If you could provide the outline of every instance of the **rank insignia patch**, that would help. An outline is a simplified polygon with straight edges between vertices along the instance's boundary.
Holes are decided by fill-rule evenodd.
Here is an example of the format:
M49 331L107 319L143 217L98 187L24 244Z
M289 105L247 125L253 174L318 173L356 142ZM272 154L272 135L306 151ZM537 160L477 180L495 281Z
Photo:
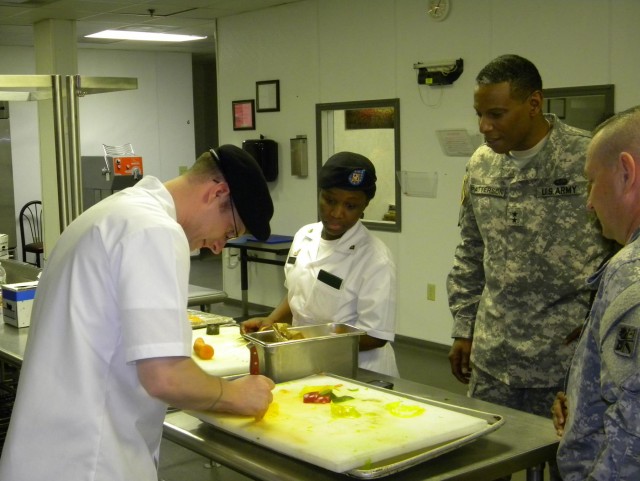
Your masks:
M524 225L524 221L523 217L522 210L518 208L507 208L507 224L511 226L520 226Z
M626 325L621 325L618 329L614 348L614 352L619 355L627 357L632 357L635 353L638 335L638 328Z

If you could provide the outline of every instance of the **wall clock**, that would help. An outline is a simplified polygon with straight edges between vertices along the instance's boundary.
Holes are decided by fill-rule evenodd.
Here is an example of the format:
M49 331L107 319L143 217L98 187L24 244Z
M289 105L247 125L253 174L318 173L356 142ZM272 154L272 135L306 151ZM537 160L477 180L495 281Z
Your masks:
M450 0L428 0L428 13L431 18L436 21L441 21L445 19L448 15L450 11Z

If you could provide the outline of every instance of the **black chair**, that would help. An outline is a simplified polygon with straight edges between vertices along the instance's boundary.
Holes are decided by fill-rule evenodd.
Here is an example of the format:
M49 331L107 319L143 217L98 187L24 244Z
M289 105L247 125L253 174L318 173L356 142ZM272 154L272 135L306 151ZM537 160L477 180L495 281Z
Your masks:
M33 253L36 257L36 263L29 262L41 268L41 257L44 251L43 247L42 226L42 202L37 200L29 202L23 206L19 214L19 222L23 262L27 262L27 253Z

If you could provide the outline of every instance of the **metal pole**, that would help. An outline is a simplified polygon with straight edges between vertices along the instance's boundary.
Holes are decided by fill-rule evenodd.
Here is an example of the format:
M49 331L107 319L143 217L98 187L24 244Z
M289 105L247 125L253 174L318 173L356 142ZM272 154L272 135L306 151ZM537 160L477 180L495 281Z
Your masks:
M76 81L80 76L66 76L68 115L67 121L68 125L69 153L70 181L71 211L71 221L79 216L82 211L82 196L81 173L80 158L79 135L79 127L78 123L79 113L78 100L79 92L76 86Z
M526 481L543 481L544 477L545 464L541 464L533 467L527 468L526 473Z
M69 222L69 207L67 191L67 170L65 150L63 121L62 86L60 75L51 75L52 83L53 117L57 180L58 182L58 194L59 214L60 232L62 232Z

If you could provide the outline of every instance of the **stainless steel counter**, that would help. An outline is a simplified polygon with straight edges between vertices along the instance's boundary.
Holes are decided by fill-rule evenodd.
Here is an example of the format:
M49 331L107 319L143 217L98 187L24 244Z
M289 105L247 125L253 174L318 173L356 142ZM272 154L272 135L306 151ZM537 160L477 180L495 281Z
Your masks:
M22 363L28 335L29 329L28 327L22 328L17 328L13 326L5 324L1 312L0 315L0 360L14 364L18 366Z
M4 324L1 311L0 309L0 451L2 450L5 440L15 397L20 368L22 361L26 344L28 332L28 328L23 328L19 329L10 325Z
M537 416L469 398L432 387L397 378L392 378L360 369L356 379L366 382L376 378L394 382L394 390L438 401L502 415L506 421L498 430L442 456L386 478L403 481L465 480L471 481L488 480L526 469L528 481L539 481L543 480L540 465L555 457L558 441L550 420ZM346 475L338 474L275 452L219 430L183 412L179 411L167 414L164 425L164 437L182 446L254 479L280 481L295 481L308 480L319 481L349 479ZM0 322L0 360L20 366L24 354L29 328L17 328Z
M383 376L369 371L359 370L357 379L366 382L375 379L384 379L394 383L394 390L438 401L503 415L505 424L497 430L465 446L384 479L407 481L464 480L474 481L488 480L526 469L528 481L542 481L542 463L554 459L558 441L551 420L458 395L439 389L405 380ZM164 435L167 439L254 479L270 481L291 481L312 480L317 481L349 479L346 475L335 473L281 454L221 431L183 412L175 412L167 415L164 426Z

